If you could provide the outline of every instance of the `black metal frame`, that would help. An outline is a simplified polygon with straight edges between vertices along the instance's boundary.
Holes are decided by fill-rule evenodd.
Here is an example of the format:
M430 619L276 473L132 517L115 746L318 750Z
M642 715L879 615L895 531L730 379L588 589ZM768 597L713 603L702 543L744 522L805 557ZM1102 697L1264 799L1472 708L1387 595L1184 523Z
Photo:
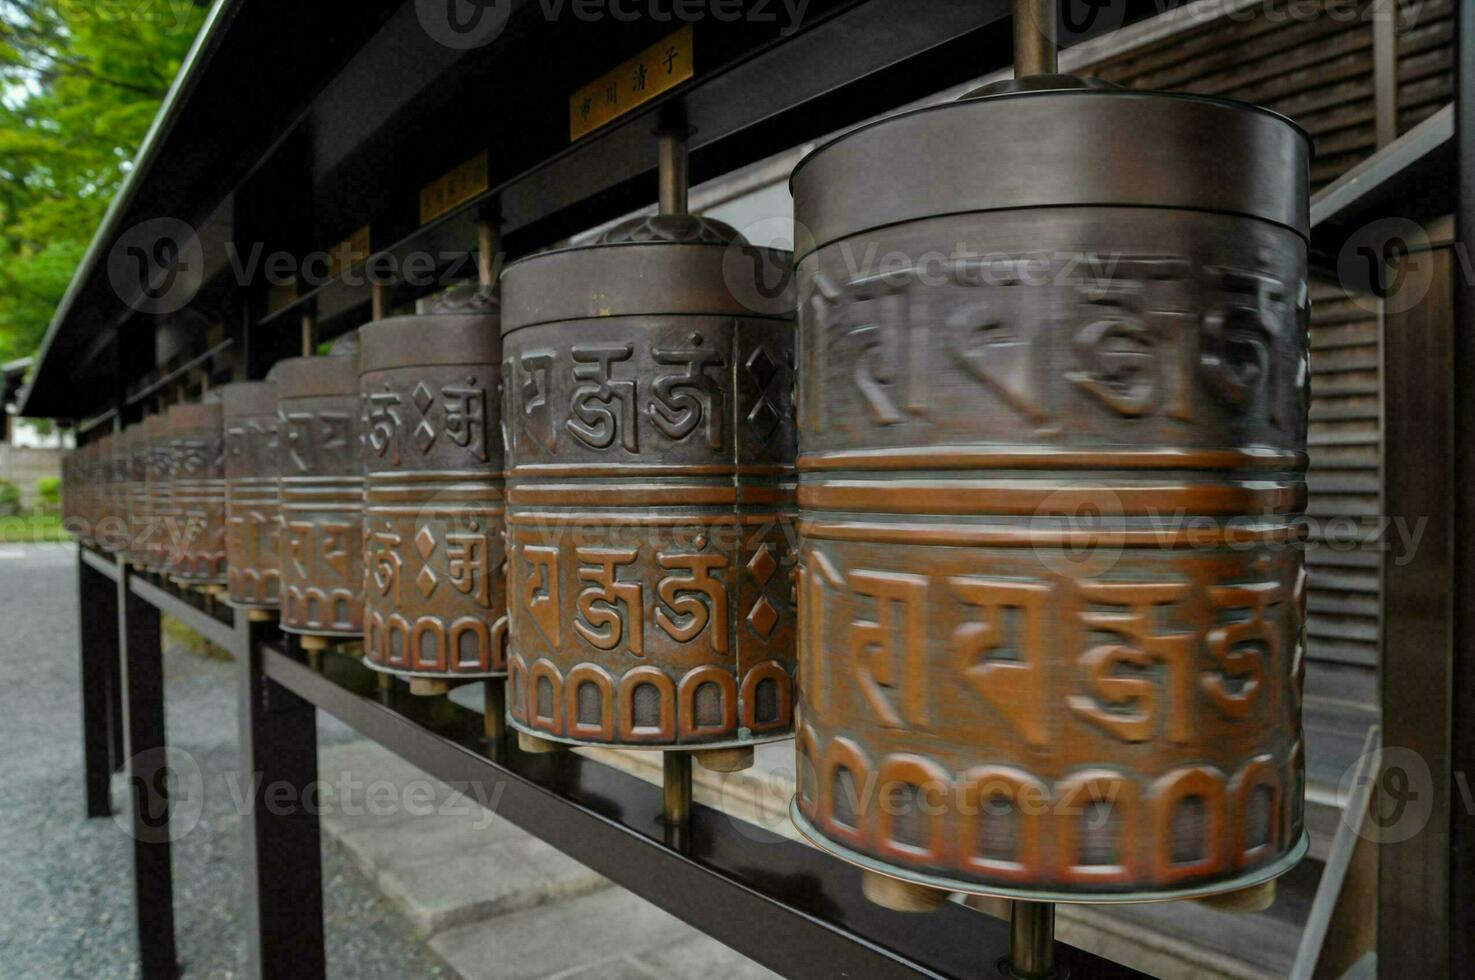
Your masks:
M671 828L662 819L662 788L577 754L529 755L511 739L488 739L481 715L444 698L413 697L400 684L382 690L375 674L351 658L327 653L315 667L272 622L260 622L84 547L79 557L85 610L105 610L109 595L119 607L119 616L85 615L84 670L112 650L122 666L130 785L133 789L135 912L144 978L176 977L167 805L164 786L163 676L159 619L165 613L234 655L238 677L242 798L252 802L242 821L249 974L258 977L321 978L325 970L320 831L315 808L297 807L287 811L261 805L269 787L282 782L301 791L317 781L316 711L330 714L444 782L476 788L472 799L494 802L497 814L768 968L792 977L992 977L1009 951L1009 924L959 904L923 916L889 912L862 898L859 870L822 852L699 804L687 828ZM1057 958L1073 978L1140 978L1138 972L1062 944ZM84 709L85 737L103 738L108 716ZM88 753L87 784L107 779L109 763Z

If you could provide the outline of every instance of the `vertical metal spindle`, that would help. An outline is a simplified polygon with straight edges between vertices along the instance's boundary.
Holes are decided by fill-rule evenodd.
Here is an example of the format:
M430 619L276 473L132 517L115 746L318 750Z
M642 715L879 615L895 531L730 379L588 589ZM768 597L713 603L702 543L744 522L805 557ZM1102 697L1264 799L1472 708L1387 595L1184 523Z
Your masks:
M1058 72L1055 0L1014 0L1013 13L1014 74L1017 79L1031 75L1052 74Z
M372 297L371 320L378 321L384 319L388 314L390 299L390 284L386 281L375 280L372 287Z
M659 211L665 215L682 215L689 212L689 181L687 139L684 127L669 126L662 129L658 136L658 153ZM688 752L664 751L663 769L664 779L664 816L669 825L685 825L690 819L692 795L692 762Z
M484 287L495 286L497 277L498 261L501 249L501 236L500 221L494 216L489 214L483 216L478 223L478 277L480 285Z
M659 208L661 214L682 215L689 213L689 167L687 134L684 127L668 127L661 131L658 138L659 152Z
M1053 903L1017 901L1012 902L1011 919L1011 944L1009 968L1016 980L1048 980L1056 976L1054 956L1054 938L1055 908Z
M664 799L664 815L668 824L679 825L689 823L692 800L692 776L691 757L689 753L678 751L665 751L663 755Z
M310 312L303 312L301 319L301 355L306 357L314 355L316 348L316 324L315 315Z

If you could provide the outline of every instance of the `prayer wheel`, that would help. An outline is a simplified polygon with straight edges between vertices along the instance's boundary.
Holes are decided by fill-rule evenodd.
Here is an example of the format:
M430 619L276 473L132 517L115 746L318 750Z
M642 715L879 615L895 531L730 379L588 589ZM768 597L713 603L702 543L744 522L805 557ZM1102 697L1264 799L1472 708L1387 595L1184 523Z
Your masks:
M77 524L76 491L78 449L62 452L59 468L59 474L61 479L59 505L63 527L67 532L80 539Z
M794 503L793 328L789 253L751 247L731 226L691 216L667 213L618 225L595 245L540 253L511 264L503 273L504 419L508 456L511 646L509 720L522 734L548 742L699 750L750 758L752 744L789 735L792 725L795 618L788 531ZM686 803L673 804L668 778L668 819L683 821Z
M222 401L225 438L227 589L228 602L239 609L276 610L280 603L280 559L281 525L278 480L278 395L276 383L269 380L228 384L218 391Z
M800 697L798 827L816 844L869 870L869 892L910 885L1042 902L1149 901L1250 889L1286 871L1306 852L1301 714L1306 588L1303 554L1308 387L1308 137L1284 117L1226 100L1129 91L1048 74L889 118L841 137L806 157L794 174L799 302Z
M148 513L147 481L150 451L150 430L147 419L125 428L126 458L124 497L128 537L121 557L135 565L141 566L146 560L146 545L151 528Z
M97 516L93 502L97 499L96 476L94 462L97 455L98 444L96 440L79 447L76 451L75 469L76 483L75 504L78 521L78 534L80 543L90 546L96 544L96 526Z
M223 410L217 397L212 394L203 402L172 406L168 412L171 482L171 514L178 522L177 539L172 543L167 575L179 584L212 586L224 584L226 579L224 453Z
M124 549L127 539L127 515L124 494L124 478L126 470L126 446L124 432L114 430L100 441L99 487L100 493L100 513L98 543L104 550L116 554Z
M370 668L407 677L427 694L440 690L439 682L503 676L506 671L507 626L505 589L503 453L499 423L501 355L499 304L489 289L460 286L432 305L426 315L393 317L363 326L360 389L362 404L366 552L365 659Z
M180 534L180 524L173 505L172 482L173 467L170 428L167 412L147 418L145 423L148 434L149 456L146 489L148 518L151 526L149 535L144 544L145 568L151 572L162 574L168 570L170 553Z
M359 352L356 334L337 341L329 356L291 358L276 365L279 420L278 456L282 534L280 555L281 629L316 640L358 640L363 623L363 492L358 385Z

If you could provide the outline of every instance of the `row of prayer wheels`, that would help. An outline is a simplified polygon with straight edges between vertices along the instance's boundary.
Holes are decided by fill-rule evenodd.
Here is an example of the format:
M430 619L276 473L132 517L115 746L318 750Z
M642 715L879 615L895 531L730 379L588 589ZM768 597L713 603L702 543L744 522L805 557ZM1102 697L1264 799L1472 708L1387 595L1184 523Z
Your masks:
M1306 499L1308 138L1282 117L1222 100L1127 91L1046 74L866 126L815 151L795 171L796 254L754 247L728 225L686 214L677 164L665 161L661 214L620 224L593 244L531 255L503 271L500 303L489 288L456 290L425 314L376 321L327 356L283 361L266 381L238 384L82 449L67 463L67 509L88 528L122 521L129 539L92 538L180 581L224 583L235 606L279 609L284 631L364 641L368 666L426 682L508 676L507 717L529 746L614 745L701 752L719 769L763 741L794 737L800 778L792 817L814 843L900 886L1048 901L1135 901L1207 895L1261 885L1305 854L1301 712L1306 582L1299 542Z

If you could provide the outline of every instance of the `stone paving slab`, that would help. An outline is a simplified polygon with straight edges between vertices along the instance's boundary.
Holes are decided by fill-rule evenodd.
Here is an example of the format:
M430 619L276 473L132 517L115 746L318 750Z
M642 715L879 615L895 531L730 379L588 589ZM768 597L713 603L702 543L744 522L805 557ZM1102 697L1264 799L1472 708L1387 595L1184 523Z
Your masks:
M775 975L611 882L476 803L471 793L460 793L369 741L357 738L330 718L320 719L320 739L331 743L320 750L319 777L325 788L320 816L324 836L372 881L458 975L469 980L514 980L521 977L598 977L602 980L671 980L712 974L735 980L767 980ZM658 773L660 753L644 753L654 759Z
M611 882L537 839L524 834L516 838L486 843L469 841L461 853L448 853L437 859L391 862L377 873L376 880L388 898L394 901L423 935L430 936L450 928L608 888Z
M431 948L468 980L643 980L706 977L766 980L777 976L732 950L700 934L667 913L624 890L612 888L591 895L509 915L441 934L430 941Z

